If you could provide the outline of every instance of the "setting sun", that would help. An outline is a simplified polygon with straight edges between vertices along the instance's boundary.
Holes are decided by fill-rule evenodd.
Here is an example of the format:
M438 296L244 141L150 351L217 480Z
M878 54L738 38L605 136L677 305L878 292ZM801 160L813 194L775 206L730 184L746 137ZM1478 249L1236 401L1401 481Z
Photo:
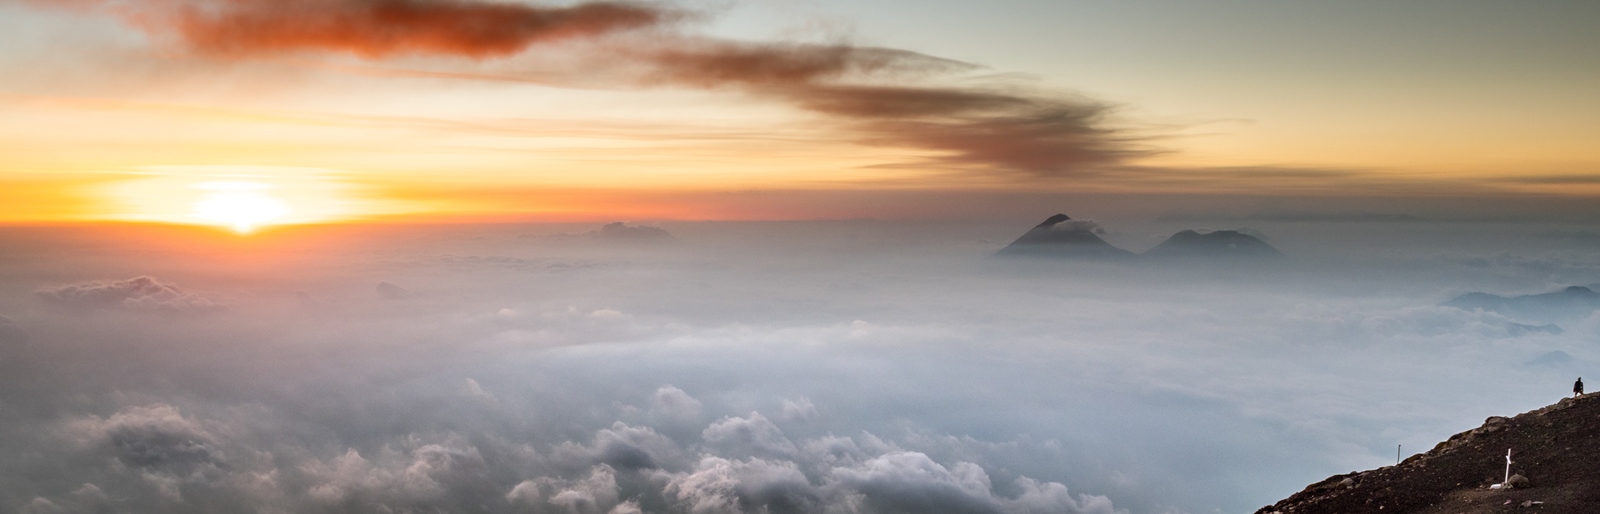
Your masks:
M100 203L104 217L123 221L218 226L228 227L241 234L249 233L264 226L333 223L406 212L415 207L397 201L372 197L364 186L345 180L347 173L333 169L231 165L184 166L146 166L120 173L123 179L107 182L87 191Z
M194 217L231 226L238 233L248 233L258 226L281 218L290 213L289 206L266 192L276 187L265 183L242 181L216 181L196 184L191 187L208 191L194 206L192 213Z

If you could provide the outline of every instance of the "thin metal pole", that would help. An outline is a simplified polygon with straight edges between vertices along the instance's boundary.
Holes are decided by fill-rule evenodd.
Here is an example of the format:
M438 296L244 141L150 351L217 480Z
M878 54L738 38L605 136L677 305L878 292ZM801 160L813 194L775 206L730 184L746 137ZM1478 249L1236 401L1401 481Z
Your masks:
M1396 462L1397 466L1400 462L1401 456L1401 446L1403 445L1397 445Z

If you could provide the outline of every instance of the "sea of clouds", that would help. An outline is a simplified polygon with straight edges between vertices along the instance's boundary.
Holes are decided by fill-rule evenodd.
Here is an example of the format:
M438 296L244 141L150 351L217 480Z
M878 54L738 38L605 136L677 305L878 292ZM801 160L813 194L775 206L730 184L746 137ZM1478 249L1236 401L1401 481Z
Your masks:
M1513 318L1437 305L1468 290L1518 295L1600 282L1600 244L1586 227L1449 223L1260 224L1252 227L1292 258L1275 266L1153 265L993 259L990 254L1033 224L849 221L800 223L666 223L659 230L540 225L322 227L286 229L245 237L162 228L5 228L0 233L0 512L67 512L1016 513L1248 513L1328 475L1381 466L1480 422L1551 403L1600 358L1600 316L1567 321L1559 334L1518 329ZM1106 239L1137 252L1182 227L1107 224Z

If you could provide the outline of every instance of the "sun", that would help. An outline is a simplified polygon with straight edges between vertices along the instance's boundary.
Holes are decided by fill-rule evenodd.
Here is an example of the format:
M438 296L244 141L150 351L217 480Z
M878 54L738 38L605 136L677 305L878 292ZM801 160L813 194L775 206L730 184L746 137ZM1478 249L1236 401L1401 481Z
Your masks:
M381 216L422 212L418 205L382 197L372 184L353 181L350 173L332 169L242 165L142 166L114 172L114 176L127 175L126 179L110 180L91 189L104 199L100 214L84 218L146 223L196 225L228 228L242 236L273 226L344 223Z
M283 202L268 192L276 186L259 182L245 181L214 181L195 184L190 187L206 191L193 206L191 216L231 227L240 234L249 233L259 226L278 220L290 214L290 208Z

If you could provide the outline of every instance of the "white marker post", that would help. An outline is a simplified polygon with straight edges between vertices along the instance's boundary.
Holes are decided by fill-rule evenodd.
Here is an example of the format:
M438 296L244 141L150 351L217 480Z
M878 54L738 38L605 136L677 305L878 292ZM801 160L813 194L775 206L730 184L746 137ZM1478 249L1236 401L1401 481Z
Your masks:
M1505 477L1502 483L1503 484L1509 483L1509 473L1512 462L1511 455L1512 457L1512 450L1509 448L1506 457L1506 462Z
M1501 483L1491 485L1490 490L1497 490L1508 487L1510 468L1512 464L1512 450L1508 449L1506 457L1506 462L1505 477Z

